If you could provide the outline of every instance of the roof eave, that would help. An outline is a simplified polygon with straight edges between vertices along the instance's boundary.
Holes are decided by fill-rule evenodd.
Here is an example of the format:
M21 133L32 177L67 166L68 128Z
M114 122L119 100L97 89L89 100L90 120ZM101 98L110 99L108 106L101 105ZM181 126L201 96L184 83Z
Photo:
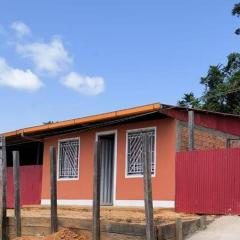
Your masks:
M158 103L153 103L155 104L146 105L138 107L120 110L96 115L73 119L54 123L25 128L13 131L3 133L3 134L0 135L7 137L5 138L11 137L38 133L41 132L50 131L56 129L64 128L69 127L73 127L79 125L88 124L101 121L105 121L122 118L139 114L144 113L152 112L160 109L162 104Z

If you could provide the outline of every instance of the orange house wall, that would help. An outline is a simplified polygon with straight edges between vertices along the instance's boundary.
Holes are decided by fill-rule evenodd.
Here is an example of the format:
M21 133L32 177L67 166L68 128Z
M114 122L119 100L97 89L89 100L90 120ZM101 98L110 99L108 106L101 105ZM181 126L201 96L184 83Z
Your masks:
M152 178L153 190L153 200L174 200L175 196L175 163L176 141L176 121L170 118L164 119L154 120L124 124L116 126L94 130L90 130L85 132L52 137L44 140L43 180L42 181L42 199L50 199L50 173L49 148L52 144L58 149L58 140L75 137L80 137L80 149L79 172L79 180L64 180L58 181L58 199L70 200L83 200L92 199L93 158L94 143L96 138L96 133L104 131L117 130L117 147L116 196L116 200L143 200L143 178L126 178L125 174L126 152L126 131L129 130L148 127L156 127L156 175Z

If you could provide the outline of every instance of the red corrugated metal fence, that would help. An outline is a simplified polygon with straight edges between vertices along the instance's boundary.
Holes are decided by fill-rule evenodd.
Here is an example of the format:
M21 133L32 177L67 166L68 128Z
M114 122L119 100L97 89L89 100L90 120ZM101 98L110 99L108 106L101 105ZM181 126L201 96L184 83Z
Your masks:
M41 198L42 175L42 166L38 165L33 165L35 166L21 166L20 169L20 183L21 201L21 205L38 204L40 204ZM13 182L13 169L12 167L8 167L7 172L7 206L8 208L12 208L14 207L14 203Z
M234 149L225 149L202 151L182 152L176 153L176 211L180 212L193 213L220 214L240 214L240 148Z

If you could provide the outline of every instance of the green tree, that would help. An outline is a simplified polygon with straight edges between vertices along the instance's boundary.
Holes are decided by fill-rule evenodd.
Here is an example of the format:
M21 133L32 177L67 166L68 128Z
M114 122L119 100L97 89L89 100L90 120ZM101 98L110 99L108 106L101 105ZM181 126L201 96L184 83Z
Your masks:
M236 3L238 4L235 4L233 9L232 10L232 15L235 16L240 17L240 3ZM239 35L240 35L240 28L237 28L235 31L236 34Z
M46 122L43 122L43 125L51 124L55 122L50 120Z
M184 94L182 98L178 103L178 105L187 107L204 109L214 111L229 113L240 114L240 53L231 53L227 58L227 65L214 65L210 66L206 76L202 77L199 83L204 86L204 91L201 97L197 98L192 92Z
M201 106L200 101L199 99L195 97L193 92L189 92L191 93L185 93L183 97L179 102L178 100L178 105L181 106L187 107L190 108L200 108Z
M224 112L229 113L240 114L240 53L231 53L227 58L227 65L214 65L210 66L208 70L207 75L201 78L200 84L204 85L204 91L201 97L196 98L192 92L184 94L184 95L180 101L178 101L178 105L187 107L204 109L214 111ZM232 15L240 18L240 2L234 5L232 11ZM240 27L234 31L238 35L240 35Z

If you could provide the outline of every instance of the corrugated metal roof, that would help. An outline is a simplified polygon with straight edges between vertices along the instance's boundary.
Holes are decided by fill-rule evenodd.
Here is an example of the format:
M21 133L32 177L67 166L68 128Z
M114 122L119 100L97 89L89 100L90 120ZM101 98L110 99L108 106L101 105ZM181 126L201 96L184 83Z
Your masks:
M192 110L196 112L199 112L209 114L207 113L221 116L233 117L240 118L240 114L236 114L220 112L213 111L209 110L194 108L190 108L181 106L177 106L173 105L163 104L161 102L162 109L173 109L187 111Z
M111 112L95 115L79 118L47 124L31 127L24 128L13 131L7 132L0 134L8 137L12 137L21 135L26 134L33 134L46 131L50 131L56 129L72 127L79 125L88 124L103 121L113 120L145 113L150 113L161 109L161 112L168 115L168 110L173 109L186 111L191 110L208 114L212 114L220 116L232 117L236 118L240 118L240 115L223 113L210 111L199 109L194 109L183 107L171 105L156 103L152 103L154 104L145 105L132 108L125 109Z
M27 134L32 134L44 131L48 131L61 128L70 127L77 125L86 124L102 121L112 120L135 115L138 114L152 112L160 109L161 107L160 103L153 103L155 104L151 104L132 108L115 111L96 115L79 118L63 121L47 124L31 127L19 129L17 130L3 133L0 135L4 135L6 137L13 137L18 135Z

